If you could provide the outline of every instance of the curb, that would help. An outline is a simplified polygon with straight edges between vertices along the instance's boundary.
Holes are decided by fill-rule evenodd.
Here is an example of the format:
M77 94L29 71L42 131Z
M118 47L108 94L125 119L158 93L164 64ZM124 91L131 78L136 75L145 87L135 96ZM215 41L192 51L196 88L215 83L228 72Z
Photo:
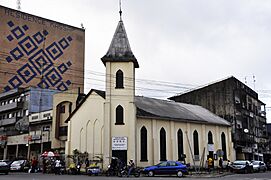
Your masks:
M186 177L191 178L217 178L226 176L231 175L233 174L231 173L223 173L219 174L215 173L211 174L213 173L209 174L204 173L202 174L195 174L195 173L191 175L186 175Z

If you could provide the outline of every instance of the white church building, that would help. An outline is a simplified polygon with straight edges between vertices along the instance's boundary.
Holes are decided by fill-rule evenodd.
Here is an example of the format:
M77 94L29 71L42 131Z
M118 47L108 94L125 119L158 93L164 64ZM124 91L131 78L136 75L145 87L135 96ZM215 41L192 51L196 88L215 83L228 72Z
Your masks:
M186 156L186 162L191 164L200 165L201 160L206 160L208 155L216 156L216 152L224 151L223 160L235 160L235 154L231 137L231 127L230 123L200 106L170 101L139 96L135 96L135 71L139 66L138 62L131 50L123 22L121 19L118 24L108 51L101 59L106 69L106 91L92 89L72 113L66 121L68 124L68 134L65 151L67 155L71 155L74 149L84 152L88 152L91 160L95 155L101 155L103 159L103 167L107 167L109 163L110 157L114 156L119 158L126 162L130 159L134 159L137 165L141 167L152 165L167 160L182 160Z

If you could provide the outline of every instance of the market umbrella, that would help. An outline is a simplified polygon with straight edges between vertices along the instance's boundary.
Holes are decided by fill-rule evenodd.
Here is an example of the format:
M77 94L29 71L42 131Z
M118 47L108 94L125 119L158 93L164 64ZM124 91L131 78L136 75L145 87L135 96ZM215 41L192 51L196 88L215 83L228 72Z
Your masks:
M59 156L59 154L57 153L55 153L51 151L48 152L46 151L40 156L45 157L52 157Z

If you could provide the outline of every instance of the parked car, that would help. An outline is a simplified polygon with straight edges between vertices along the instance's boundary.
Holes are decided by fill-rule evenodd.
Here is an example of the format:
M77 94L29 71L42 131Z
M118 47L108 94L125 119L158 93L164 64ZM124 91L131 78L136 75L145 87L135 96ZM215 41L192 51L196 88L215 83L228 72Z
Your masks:
M10 166L10 170L13 171L15 171L28 172L28 171L30 168L30 163L26 160L16 160L12 162Z
M233 162L231 166L231 170L236 173L253 173L253 165L250 161L246 160L237 160Z
M265 163L261 161L253 161L255 160L252 161L253 167L254 172L261 172L259 171L265 172L267 169L267 167Z
M153 166L149 166L144 168L142 172L144 174L149 175L147 176L162 175L178 175L176 176L181 177L185 174L188 174L188 171L187 166L177 161L165 161Z
M1 160L0 163L0 173L3 173L7 175L9 173L10 169L10 162L9 161Z

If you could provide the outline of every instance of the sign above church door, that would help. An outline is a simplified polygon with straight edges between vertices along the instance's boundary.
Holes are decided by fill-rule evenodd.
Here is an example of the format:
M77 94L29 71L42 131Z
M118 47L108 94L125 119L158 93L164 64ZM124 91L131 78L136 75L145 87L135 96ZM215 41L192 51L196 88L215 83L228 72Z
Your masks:
M112 137L112 150L127 150L128 138L126 137Z

